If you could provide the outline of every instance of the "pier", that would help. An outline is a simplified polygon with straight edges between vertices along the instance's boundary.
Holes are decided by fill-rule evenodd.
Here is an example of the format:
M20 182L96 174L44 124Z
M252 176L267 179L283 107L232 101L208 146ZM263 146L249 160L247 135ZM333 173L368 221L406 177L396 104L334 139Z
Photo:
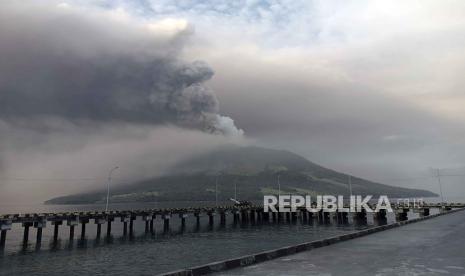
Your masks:
M228 217L232 217L232 223L248 223L252 224L261 223L292 223L298 220L306 221L314 219L322 223L329 223L333 222L344 224L348 223L350 215L355 222L366 223L367 219L367 213L363 211L351 213L346 211L324 212L313 213L303 208L299 208L295 212L279 213L268 213L263 211L263 206L257 205L250 205L240 206L234 205L216 207L157 209L120 211L98 212L37 213L27 214L14 214L0 215L0 251L4 248L7 241L7 234L14 224L21 224L23 231L23 244L27 244L30 237L31 228L35 229L35 236L36 245L41 246L43 228L49 225L53 228L53 241L57 242L60 232L67 232L68 240L74 240L76 228L80 226L80 240L86 239L86 224L94 222L96 227L95 239L101 239L103 227L106 238L112 236L112 223L123 223L123 230L121 234L124 238L134 236L134 221L139 219L145 222L145 234L154 233L154 222L157 218L163 221L163 231L170 231L170 220L179 218L183 230L186 225L186 217L194 216L198 227L200 223L200 217L208 217L208 225L213 226L217 218L220 225L225 225ZM429 216L431 208L437 208L442 212L465 207L465 203L449 203L445 204L424 204L418 207L411 204L391 204L397 221L404 221L408 219L408 212L411 210L421 216ZM373 219L381 225L386 222L386 211L373 214Z
M465 275L465 252L462 248L465 244L465 211L451 212L443 216L438 216L433 219L413 219L412 223L400 222L402 228L392 227L386 231L372 233L368 235L362 231L356 233L360 236L355 239L345 236L339 238L345 242L340 242L329 239L313 242L313 248L305 251L299 250L302 246L294 246L294 255L285 254L291 251L292 247L276 250L277 254L273 255L272 252L258 254L213 264L212 267L220 268L223 262L234 269L216 273L212 269L208 272L214 275L242 276L275 275L344 275L348 276L371 275ZM202 271L207 271L210 266L206 265L187 270L163 274L167 275L203 275ZM252 260L252 266L241 265L240 260ZM328 246L322 245L325 240ZM260 263L263 259L267 262Z

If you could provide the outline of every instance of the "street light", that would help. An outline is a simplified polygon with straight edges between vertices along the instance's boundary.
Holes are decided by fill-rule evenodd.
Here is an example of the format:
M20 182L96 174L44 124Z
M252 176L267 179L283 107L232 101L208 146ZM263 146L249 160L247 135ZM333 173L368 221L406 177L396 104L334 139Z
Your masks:
M119 167L117 166L113 168L109 171L107 185L107 192L106 203L105 212L109 211L108 210L109 201L110 189L111 178L112 174L115 170L119 169Z

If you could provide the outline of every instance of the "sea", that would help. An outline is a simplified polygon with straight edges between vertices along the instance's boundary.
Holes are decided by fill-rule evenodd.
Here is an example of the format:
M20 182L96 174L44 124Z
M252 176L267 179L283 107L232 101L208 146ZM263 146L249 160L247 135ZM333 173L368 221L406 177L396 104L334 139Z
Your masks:
M108 239L96 239L96 226L92 221L86 226L86 240L80 240L80 227L76 227L75 240L70 242L68 238L68 228L65 224L60 227L60 236L57 243L52 242L53 227L49 222L44 230L42 242L39 247L35 241L36 229L31 227L27 245L22 244L23 228L18 224L14 224L13 229L8 231L5 248L0 254L0 275L155 275L166 272L259 252L347 233L376 226L373 218L368 214L368 224L357 224L351 218L348 224L343 225L335 223L323 224L315 220L304 222L299 220L293 223L233 224L232 215L228 215L226 226L221 226L216 216L214 226L209 226L208 217L201 217L200 227L196 226L195 217L187 217L186 228L182 229L179 218L173 217L170 223L170 231L164 231L161 219L157 218L155 222L155 234L145 234L145 223L139 219L134 224L135 234L133 238L123 237L122 223L116 220L112 225L112 236ZM0 204L0 214L104 210L104 205L46 205L38 203L29 205L21 204ZM162 203L136 203L110 204L110 210L126 210L160 208L214 206L215 202L164 202ZM396 221L394 214L390 213L388 217L388 223ZM419 214L411 212L408 218L415 218ZM428 199L427 202L436 202L440 199ZM102 235L107 232L103 224Z

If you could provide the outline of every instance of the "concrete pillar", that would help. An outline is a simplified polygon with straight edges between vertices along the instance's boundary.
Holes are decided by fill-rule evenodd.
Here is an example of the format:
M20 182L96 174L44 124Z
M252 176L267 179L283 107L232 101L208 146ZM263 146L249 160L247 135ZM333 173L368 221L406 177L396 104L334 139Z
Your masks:
M7 232L9 230L11 230L12 225L12 221L8 219L2 219L4 220L0 220L0 250L2 250L5 248Z
M106 218L107 222L107 227L106 236L109 237L111 236L112 226L112 222L114 221L114 217L108 217Z
M263 220L264 222L268 223L270 220L270 213L268 212L262 212Z
M255 223L256 221L256 211L252 209L252 210L249 211L250 218L250 222Z
M286 215L286 222L290 223L289 222L291 221L291 217L290 219L291 213L290 212L286 212L285 217Z
M5 246L6 242L6 240L7 230L1 230L0 237L0 250L3 250Z
M296 222L297 220L297 213L295 212L291 212L291 218L292 222Z
M150 231L150 221L152 221L152 215L148 214L150 215L144 215L142 218L144 222L145 220L145 232L147 235Z
M213 212L209 212L208 214L209 218L209 224L211 227L214 223L214 214Z
M301 209L303 210L300 210L301 217L303 222L305 223L309 220L308 219L307 213L308 213L306 209Z
M226 223L226 213L223 211L221 211L220 216L220 224L224 226Z
M94 219L96 226L97 224L97 229L96 238L99 239L101 238L101 232L102 224L104 224L106 222L105 219L106 218L100 217Z
M74 236L75 226L78 225L79 219L78 217L73 217L67 220L67 224L69 227L69 240L73 240L74 238Z
M314 217L314 213L313 212L309 212L308 210L306 211L308 218L309 222L311 222L312 221Z
M324 219L323 210L319 210L318 213L318 220L319 222L323 222Z
M46 228L46 219L44 218L42 218L35 222L34 223L34 228L38 229L37 230L36 241L36 245L38 245L40 246L42 239L42 230L45 226Z
M164 214L162 218L163 218L164 224L164 229L165 233L167 230L168 232L170 227L169 224L171 216L170 214Z
M380 222L388 221L387 220L387 214L385 209L380 209L379 212L375 213L374 219Z
M122 216L121 218L121 222L123 222L123 236L127 237L128 227L128 223L130 220L130 216L126 215L127 216Z
M235 225L236 224L237 224L239 220L239 212L238 210L234 210L233 213L234 221L233 219Z
M32 222L26 222L22 223L22 225L24 227L23 238L23 244L26 245L28 241L29 235L29 229L32 225Z
M132 237L134 236L134 220L138 217L135 215L131 215L129 221L129 236Z
M344 211L338 211L336 212L337 216L337 222L340 224L347 224L348 222L348 213Z
M62 225L62 221L56 220L57 221L52 221L51 224L54 225L53 241L56 242L57 242L59 233L59 226Z
M421 211L421 215L424 216L429 216L430 214L430 209L428 208L422 208Z
M402 208L400 209L396 209L396 220L400 221L404 221L408 219L408 213L407 215L408 209Z
M150 224L149 226L151 235L152 234L154 234L154 222L156 218L156 217L155 213L153 216L152 214L152 219L150 220Z
M86 225L89 221L89 219L87 218L82 218L80 219L81 227L81 240L84 240L86 236Z
M242 219L242 223L246 223L248 220L248 215L246 210L242 210L241 213Z

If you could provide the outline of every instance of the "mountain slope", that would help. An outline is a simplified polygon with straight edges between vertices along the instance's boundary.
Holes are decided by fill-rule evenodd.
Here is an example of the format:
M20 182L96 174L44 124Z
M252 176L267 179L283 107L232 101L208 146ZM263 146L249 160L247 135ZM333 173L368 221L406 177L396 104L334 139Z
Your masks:
M289 151L269 149L258 147L241 147L229 145L219 148L209 153L200 155L178 164L172 169L170 174L165 176L146 180L124 187L113 188L111 202L149 201L180 201L215 200L215 183L218 183L218 198L222 201L234 197L234 188L236 185L237 197L242 200L261 200L264 194L277 194L278 190L277 178L279 174L282 193L303 194L308 194L312 195L321 194L348 195L348 175L317 165L298 155ZM391 197L425 197L436 196L436 194L423 190L401 188L373 182L352 176L352 184L353 194L387 195ZM49 204L76 204L102 202L106 196L104 190L96 192L73 195L55 198L45 202Z

